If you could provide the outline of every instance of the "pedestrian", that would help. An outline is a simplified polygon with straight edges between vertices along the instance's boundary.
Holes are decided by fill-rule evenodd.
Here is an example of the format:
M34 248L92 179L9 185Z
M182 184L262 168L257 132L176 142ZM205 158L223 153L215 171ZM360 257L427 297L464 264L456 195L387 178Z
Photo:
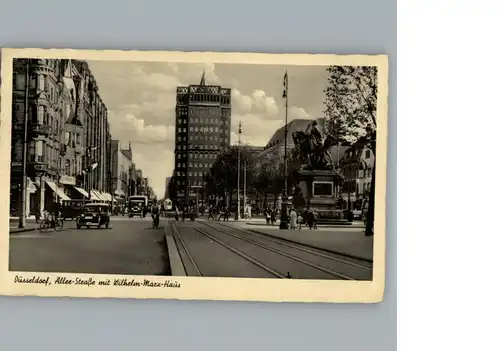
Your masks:
M266 224L268 224L269 226L271 218L270 210L268 209L267 209L264 211L266 219Z
M316 230L318 229L317 224L317 223L319 219L319 213L315 210L313 210L313 217L314 229Z
M293 208L292 208L290 212L290 228L291 230L295 230L297 227L297 214Z
M274 224L276 221L276 211L274 208L271 212L271 225L275 226L274 225Z
M299 214L297 219L298 223L298 229L301 230L302 224L304 219L303 218L302 214Z
M313 214L311 210L308 210L306 215L307 219L307 224L310 230L314 229L313 228L314 222L314 218Z
M212 219L211 220L215 219L213 217L213 213L214 211L212 207L210 207L208 211L208 220Z

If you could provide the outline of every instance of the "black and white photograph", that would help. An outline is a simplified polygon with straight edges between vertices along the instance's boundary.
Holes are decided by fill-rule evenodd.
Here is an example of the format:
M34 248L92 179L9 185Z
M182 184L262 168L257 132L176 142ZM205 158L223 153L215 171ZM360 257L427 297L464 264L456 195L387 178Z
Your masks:
M383 298L385 261L385 216L388 56L230 54L20 49L2 50L0 153L5 165L1 172L1 216L9 225L9 234L1 237L0 257L5 257L0 284L0 293L16 295L161 298L283 301L378 302Z

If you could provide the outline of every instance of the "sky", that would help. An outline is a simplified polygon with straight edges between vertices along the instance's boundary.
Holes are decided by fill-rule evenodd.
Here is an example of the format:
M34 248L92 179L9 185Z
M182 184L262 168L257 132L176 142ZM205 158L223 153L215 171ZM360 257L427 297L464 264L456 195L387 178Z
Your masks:
M142 169L144 176L149 178L149 182L159 199L164 195L166 177L171 176L174 166L176 87L199 83L204 71L207 85L219 85L232 89L232 143L237 142L237 131L239 120L242 124L241 142L257 146L264 146L276 130L285 124L285 103L282 97L284 72L288 70L289 90L289 102L288 117L289 121L298 118L316 119L323 116L324 88L327 82L326 66L295 66L194 63L137 62L87 61L99 87L99 93L107 107L112 138L120 141L124 148L131 142L133 153L133 159L137 168Z

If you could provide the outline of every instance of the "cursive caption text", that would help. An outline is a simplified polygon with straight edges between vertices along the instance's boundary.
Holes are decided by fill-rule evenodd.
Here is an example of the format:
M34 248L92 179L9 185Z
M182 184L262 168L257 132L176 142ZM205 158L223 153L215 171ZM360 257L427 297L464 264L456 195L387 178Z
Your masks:
M181 287L179 282L174 280L156 281L145 279L140 280L123 278L94 280L93 278L82 278L78 277L73 279L69 279L63 276L61 277L56 277L52 283L51 277L33 276L26 277L24 276L16 275L14 278L14 283L25 284L36 284L48 286L52 285L81 286L85 286L89 287L94 286L100 286L137 287L160 288L179 288Z

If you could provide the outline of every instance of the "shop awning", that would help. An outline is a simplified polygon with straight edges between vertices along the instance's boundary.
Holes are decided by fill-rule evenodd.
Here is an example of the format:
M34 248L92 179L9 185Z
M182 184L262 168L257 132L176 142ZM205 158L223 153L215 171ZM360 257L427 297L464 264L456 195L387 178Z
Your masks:
M90 192L90 199L93 201L104 201L99 195L98 191L92 190Z
M106 196L105 198L104 194L99 191L96 191L97 196L102 200L100 201L107 201Z
M59 198L64 201L70 201L71 199L65 194L63 190L58 187L57 186L54 182L47 180L45 180L45 183L51 188L54 193L56 193Z
M104 200L110 202L112 201L112 197L111 194L107 193L102 193L102 196L106 199Z
M74 186L72 187L76 190L86 198L90 197L89 196L88 192L81 188L76 186Z

